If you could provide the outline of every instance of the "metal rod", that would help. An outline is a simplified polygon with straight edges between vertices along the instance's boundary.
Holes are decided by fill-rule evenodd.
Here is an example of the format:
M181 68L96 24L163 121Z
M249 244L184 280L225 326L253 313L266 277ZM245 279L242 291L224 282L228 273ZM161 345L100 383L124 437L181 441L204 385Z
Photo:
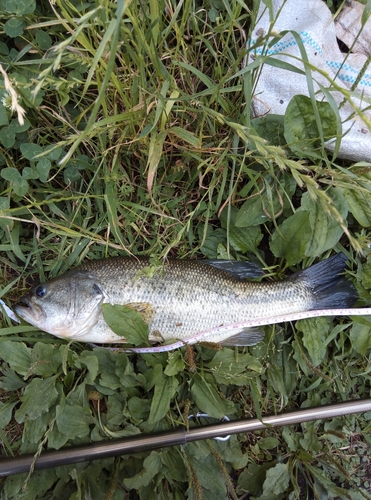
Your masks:
M123 439L92 443L58 450L44 452L35 460L34 454L25 455L14 458L0 460L0 477L19 473L28 472L33 464L35 470L82 462L92 460L157 449L170 446L183 445L193 441L225 436L232 434L261 430L269 426L275 427L352 414L366 412L371 410L371 399L365 399L345 402L313 408L302 409L277 415L265 416L262 421L256 418L252 419L232 421L192 428L188 431L180 429L153 434L146 434Z

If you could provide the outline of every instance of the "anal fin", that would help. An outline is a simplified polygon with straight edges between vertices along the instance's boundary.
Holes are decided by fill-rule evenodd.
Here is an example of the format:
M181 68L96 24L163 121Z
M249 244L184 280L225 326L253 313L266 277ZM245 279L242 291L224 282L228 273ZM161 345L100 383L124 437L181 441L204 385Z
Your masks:
M242 329L232 336L218 343L223 346L227 346L231 347L238 346L250 346L255 345L261 341L264 337L264 333L263 333L256 329L252 328L245 328Z

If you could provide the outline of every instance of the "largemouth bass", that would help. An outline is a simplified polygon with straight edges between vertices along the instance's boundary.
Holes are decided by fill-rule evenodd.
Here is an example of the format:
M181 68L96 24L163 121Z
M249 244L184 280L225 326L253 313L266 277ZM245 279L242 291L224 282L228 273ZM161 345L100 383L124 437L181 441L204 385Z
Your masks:
M151 276L144 272L149 265L149 260L120 257L88 262L48 282L34 287L15 307L16 313L27 322L49 333L61 338L98 343L125 343L127 339L114 333L103 319L102 308L103 303L127 305L142 313L149 326L149 340L153 342L170 339L185 340L194 334L204 330L239 322L308 310L347 307L352 306L358 297L352 283L338 274L344 272L346 257L339 254L299 272L280 282L250 282L243 278L259 275L251 263L224 261L168 260L160 271ZM207 340L228 345L254 345L262 338L254 329L240 329L232 338L231 333L219 333L209 336Z

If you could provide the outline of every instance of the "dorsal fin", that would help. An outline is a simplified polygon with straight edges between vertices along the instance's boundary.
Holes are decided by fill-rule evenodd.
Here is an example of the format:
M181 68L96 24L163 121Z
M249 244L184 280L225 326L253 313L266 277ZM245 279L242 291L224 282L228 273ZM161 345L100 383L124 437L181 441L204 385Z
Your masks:
M257 264L247 261L242 261L220 260L217 259L213 260L201 260L199 261L217 268L227 272L231 274L236 278L241 280L258 278L262 277L264 273L261 268Z

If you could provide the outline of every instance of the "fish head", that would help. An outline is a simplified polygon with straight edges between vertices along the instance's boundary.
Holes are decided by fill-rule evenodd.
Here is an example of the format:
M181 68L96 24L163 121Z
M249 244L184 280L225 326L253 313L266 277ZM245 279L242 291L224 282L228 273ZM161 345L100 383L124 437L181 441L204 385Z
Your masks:
M104 299L103 287L88 272L71 270L62 276L36 286L25 295L15 307L16 314L27 322L46 332L62 338L75 339L88 332L97 322L101 313L101 305Z

